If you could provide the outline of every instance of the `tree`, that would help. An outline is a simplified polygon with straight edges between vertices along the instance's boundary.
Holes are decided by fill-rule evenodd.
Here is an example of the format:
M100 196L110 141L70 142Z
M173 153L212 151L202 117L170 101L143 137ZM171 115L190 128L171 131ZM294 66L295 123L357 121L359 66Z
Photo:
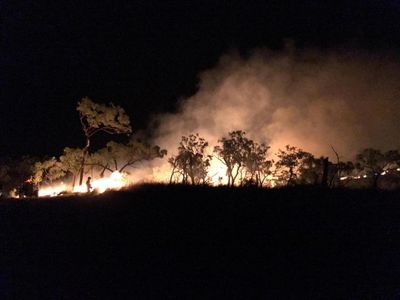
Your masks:
M381 175L386 172L396 169L399 165L400 161L400 153L396 150L391 150L383 153L379 150L371 148L366 148L358 153L356 157L356 165L357 169L366 171L368 177L372 177L372 187L377 189L378 185L378 181Z
M322 180L321 176L322 177L324 165L324 158L316 158L312 155L310 154L303 158L298 168L299 173L298 177L298 181L302 183L303 184L309 184L316 185Z
M336 157L336 163L329 163L328 179L328 183L329 187L339 186L343 186L344 184L348 182L347 179L352 178L351 174L352 174L355 168L354 164L352 161L342 162L339 154L331 144L331 148L334 153Z
M77 148L71 148L67 147L63 149L63 154L58 158L54 157L35 164L34 181L37 184L44 182L51 182L58 179L62 178L66 176L72 176L72 189L74 188L76 180L76 176L81 169L81 164L83 153L83 149Z
M183 135L178 148L178 154L168 159L168 161L172 167L170 182L173 181L174 176L176 176L185 184L190 183L194 185L206 182L208 171L208 167L210 166L211 156L206 154L206 149L208 146L208 142L197 134L191 134L188 137Z
M347 182L348 182L346 179L352 178L352 174L355 169L355 165L352 161L348 161L346 162L336 162L338 163L332 165L331 170L332 168L332 173L330 181L330 185L331 187L336 185L337 186L343 185Z
M108 105L95 103L89 98L85 97L78 103L77 110L79 113L81 125L86 139L86 143L83 149L83 154L81 162L80 171L79 185L81 185L83 180L84 167L86 158L88 154L92 136L99 132L105 132L109 134L128 134L132 132L129 118L125 113L124 109L111 103Z
M218 141L222 145L218 145L214 147L214 153L216 153L216 156L227 168L228 186L234 186L237 178L242 172L245 167L246 160L247 160L250 152L253 145L252 141L245 137L246 132L240 130L236 131L228 132L229 138L224 137ZM250 164L250 161L247 163Z
M122 172L126 170L126 168L130 167L140 162L164 157L167 153L167 150L163 149L156 145L154 146L139 140L132 140L126 144L117 143L113 141L108 142L106 147L99 150L91 155L88 165L100 167L100 176L102 177L105 171L113 172L116 171Z
M264 183L268 175L272 174L270 170L274 161L267 159L267 153L270 147L263 144L259 144L251 140L248 140L246 150L247 148L248 152L243 158L244 158L243 164L245 169L246 175L244 179L246 183L250 184L254 184L261 187Z
M34 171L33 180L35 184L39 184L43 182L51 182L57 179L64 177L66 173L63 167L61 162L54 157L50 158L41 162L36 162L34 166Z
M63 154L57 158L53 157L37 163L35 165L34 177L34 181L37 185L43 182L52 182L58 179L63 178L67 176L72 176L73 179L72 184L72 190L75 185L76 177L79 171L81 166L81 162L83 154L83 149L77 148L71 148L67 147L63 149Z
M9 193L12 189L21 187L26 181L31 179L34 174L34 166L38 159L27 155L18 158L12 159L8 158L1 159L0 166L0 181L1 189L5 194Z
M353 171L355 167L352 161L343 162L340 160L340 156L339 154L331 144L331 149L332 149L336 157L336 163L330 163L329 168L329 187L331 187L343 185L343 183L350 175Z
M65 173L67 175L71 175L72 177L72 189L73 191L75 185L77 176L79 172L81 169L81 164L84 153L84 150L80 148L71 148L68 147L64 148L63 153L59 158L59 162L61 163L61 167Z
M319 185L323 187L330 187L332 182L335 178L336 174L336 165L330 162L328 157L322 157L317 158L310 153L305 152L306 154L304 158L300 162L298 169L298 175L297 182L303 184Z
M290 145L286 145L285 150L279 149L277 156L279 159L276 164L276 168L280 173L281 178L286 182L286 185L291 185L295 184L301 171L302 164L308 161L312 162L312 154L306 152L299 148ZM305 168L305 166L302 167Z

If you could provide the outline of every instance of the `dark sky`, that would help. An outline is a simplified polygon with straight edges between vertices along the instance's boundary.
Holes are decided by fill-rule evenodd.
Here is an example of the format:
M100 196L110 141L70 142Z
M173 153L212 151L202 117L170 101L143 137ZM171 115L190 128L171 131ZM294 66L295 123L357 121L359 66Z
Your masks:
M349 45L373 50L382 49L397 50L400 45L400 6L399 1L232 1L74 1L12 1L2 0L0 4L1 15L0 82L0 156L29 154L40 155L58 155L65 146L83 146L83 139L76 109L76 102L86 95L99 102L112 101L124 107L130 116L134 129L145 129L152 114L174 110L179 99L189 96L196 91L197 76L199 72L215 65L221 55L235 49L244 55L255 47L281 48L285 38L293 39L297 47L318 47L324 49Z

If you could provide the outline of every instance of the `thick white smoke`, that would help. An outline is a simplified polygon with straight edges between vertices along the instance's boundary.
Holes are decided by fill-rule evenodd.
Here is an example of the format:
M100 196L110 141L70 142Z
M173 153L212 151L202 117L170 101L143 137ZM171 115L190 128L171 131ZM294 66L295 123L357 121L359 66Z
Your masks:
M367 147L373 147L385 150L398 148L400 143L400 64L397 57L389 55L374 55L358 51L347 51L323 53L319 51L300 51L289 49L278 54L268 50L255 50L250 56L245 58L235 53L223 56L216 67L200 74L197 94L182 102L180 109L177 113L158 116L159 127L156 136L156 143L168 149L170 154L174 153L182 135L198 133L209 141L213 147L221 137L233 130L245 130L249 137L259 142L265 142L271 146L271 155L287 144L297 146L316 155L334 156L330 146L334 146L343 159L351 159L358 150Z

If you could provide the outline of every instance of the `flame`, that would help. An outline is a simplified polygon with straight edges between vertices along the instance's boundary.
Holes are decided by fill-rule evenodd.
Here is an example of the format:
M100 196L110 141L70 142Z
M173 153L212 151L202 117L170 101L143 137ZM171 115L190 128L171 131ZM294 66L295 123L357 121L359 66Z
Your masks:
M220 161L218 160L212 160L208 171L210 183L214 186L222 185L226 185L228 183L227 170L226 166Z
M39 188L38 195L40 197L45 197L45 196L49 197L53 197L59 195L63 192L67 191L71 188L64 183L62 182L58 184L46 187Z
M91 182L92 190L98 193L103 193L107 190L118 190L128 185L129 183L127 179L125 174L115 171L108 177L96 179ZM59 195L64 192L83 193L87 193L87 187L85 183L79 186L75 186L71 192L71 187L62 182L57 184L45 187L39 189L39 197L48 196L52 197Z

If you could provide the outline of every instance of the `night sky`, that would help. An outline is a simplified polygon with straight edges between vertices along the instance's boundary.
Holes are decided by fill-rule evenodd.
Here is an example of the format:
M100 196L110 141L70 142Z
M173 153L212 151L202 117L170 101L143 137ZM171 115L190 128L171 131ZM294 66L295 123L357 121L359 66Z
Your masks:
M130 117L134 131L146 129L153 114L176 111L178 101L195 93L199 71L213 67L224 53L235 50L246 56L253 48L266 47L279 50L284 44L285 39L292 39L297 47L316 47L323 49L353 46L373 51L384 49L396 51L400 48L400 2L396 1L181 1L1 1L0 110L0 156L17 156L25 154L42 155L59 155L65 146L83 146L83 139L75 103L86 95L99 102L113 102L125 108Z

